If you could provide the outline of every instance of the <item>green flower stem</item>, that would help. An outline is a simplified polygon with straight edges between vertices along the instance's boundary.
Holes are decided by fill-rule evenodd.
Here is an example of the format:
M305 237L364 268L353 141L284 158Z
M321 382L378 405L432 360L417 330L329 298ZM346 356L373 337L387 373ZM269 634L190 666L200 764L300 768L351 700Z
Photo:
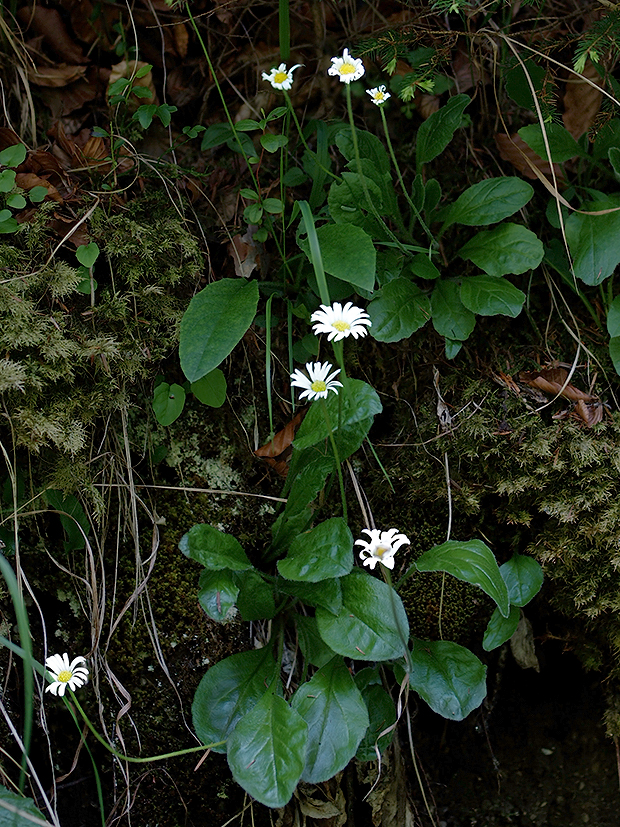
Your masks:
M329 433L329 437L336 464L342 504L343 518L347 523L347 509L345 491L341 465L339 457L339 453L337 448L325 399L321 399L320 401L323 414Z
M404 652L404 656L407 666L407 670L410 674L412 670L412 663L408 643L409 643L408 636L400 626L399 617L396 608L394 597L395 591L392 584L391 571L384 564L380 562L381 571L385 582L390 588L389 594L391 606L396 626L397 626L399 636L403 645Z
M115 750L109 744L96 730L90 721L87 715L77 700L73 691L69 690L74 704L86 724L88 728L98 741L112 754L119 759L132 763L149 763L188 754L207 750L217 746L224 745L226 741L215 742L208 745L203 745L154 756L142 757L136 757L128 756ZM68 700L65 698L65 703L68 704Z
M273 293L267 299L265 312L266 316L266 356L265 375L267 398L269 422L270 427L269 442L273 439L274 432L273 421L272 379L271 352L272 337L271 334L271 313L273 297Z
M420 213L409 195L398 164L395 155L391 141L388 127L383 105L378 105L380 112L389 153L404 195L408 203L423 229L434 244L434 238L430 230L424 221Z
M356 128L354 122L351 95L350 84L346 84L346 94L347 106L357 170L364 193L366 201L370 211L374 217L382 226L388 234L391 239L405 255L408 255L408 251L390 229L378 212L369 192L365 176L363 172L362 167Z
M187 754L202 751L225 744L225 740L207 745L202 745L156 756L135 758L115 751L96 730L75 696L74 692L69 688L72 700L88 728L99 742L111 753L121 760L134 763L149 763ZM26 650L0 635L0 644L9 649L26 661L28 657ZM32 666L40 675L45 676L49 674L44 666L32 657ZM64 703L70 708L68 699L63 695Z
M206 60L224 109L227 120L235 138L237 138L237 130L228 109L222 89L219 82L206 45L203 40L191 11L189 2L185 2L185 7L188 18L195 33ZM241 142L237 139L242 156L245 161L256 191L259 193L259 203L261 203L260 194L260 187L254 170L251 165Z
M311 155L317 167L338 182L342 182L342 178L320 163L316 152L311 149L306 140L296 114L289 95L286 90L282 90L284 96L289 110L293 118L301 141L304 147Z

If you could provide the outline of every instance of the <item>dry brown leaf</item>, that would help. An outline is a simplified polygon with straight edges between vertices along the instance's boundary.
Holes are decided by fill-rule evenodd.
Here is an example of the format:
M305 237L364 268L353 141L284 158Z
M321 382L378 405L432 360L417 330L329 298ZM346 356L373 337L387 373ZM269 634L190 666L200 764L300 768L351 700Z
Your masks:
M72 219L55 214L53 219L46 225L55 232L61 238L69 242L76 248L80 246L88 244L91 240L85 223L80 224L78 219Z
M64 87L84 77L87 67L82 65L72 65L60 64L56 66L43 66L33 67L29 65L27 73L29 81L35 85L46 87Z
M26 173L17 173L15 181L17 186L28 192L36 186L40 186L44 187L48 190L47 195L53 200L59 203L63 203L63 198L53 184L45 178L40 177L33 173L30 172Z
M568 371L563 368L548 368L540 371L528 372L523 370L519 374L519 379L526 384L539 389L548 394L555 396L560 395L575 402L582 401L588 403L594 403L598 398L580 390L570 383L565 385L568 375Z
M295 416L282 430L275 434L272 440L259 448L253 453L263 459L274 468L277 473L284 477L288 475L290 457L292 452L292 443L297 429L306 415L307 409L301 409Z
M564 106L563 120L565 128L576 140L591 127L600 108L602 97L602 93L595 87L575 75L571 75L566 83L566 89L563 100ZM599 87L602 83L601 77L588 59L582 74Z
M486 84L489 79L487 74L482 66L476 59L473 53L469 55L466 50L461 48L457 51L452 63L452 68L453 74L456 84L456 91L460 93L464 92L480 83Z
M509 162L526 177L533 179L537 178L527 161L526 157L541 173L551 179L551 166L548 161L544 160L533 151L516 132L510 136L503 133L496 133L495 139L501 158ZM565 183L564 171L560 165L554 164L555 175L559 184Z
M233 237L231 242L228 246L234 262L235 270L236 275L245 278L249 278L252 273L260 264L260 252L253 238L250 228L245 233L242 237L239 233Z
M68 64L88 63L89 59L84 56L82 49L72 38L67 31L62 17L57 9L48 8L38 3L32 8L22 8L18 10L17 17L21 24L28 27L28 32L32 31L42 38L44 42L58 58Z
M189 34L187 28L183 23L179 23L174 26L172 30L174 39L175 49L180 58L186 58L188 50Z

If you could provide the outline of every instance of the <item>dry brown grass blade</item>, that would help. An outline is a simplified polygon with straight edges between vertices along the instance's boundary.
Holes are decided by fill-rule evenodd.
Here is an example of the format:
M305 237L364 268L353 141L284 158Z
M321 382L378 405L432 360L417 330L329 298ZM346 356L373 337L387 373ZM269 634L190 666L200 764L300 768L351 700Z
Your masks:
M565 128L576 140L591 127L600 109L602 98L602 92L592 84L600 85L603 81L592 63L588 60L582 73L583 77L577 76L569 78L566 83L566 89L563 100L564 106L563 120ZM587 82L584 77L592 82Z

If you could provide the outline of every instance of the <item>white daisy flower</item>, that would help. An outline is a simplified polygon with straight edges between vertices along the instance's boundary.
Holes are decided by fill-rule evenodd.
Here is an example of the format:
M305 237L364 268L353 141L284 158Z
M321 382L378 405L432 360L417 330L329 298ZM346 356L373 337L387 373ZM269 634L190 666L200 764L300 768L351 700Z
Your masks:
M293 73L295 69L301 67L303 64L296 64L287 70L285 63L281 63L278 68L272 68L270 73L263 72L262 75L263 80L268 81L275 89L287 91L291 89L293 81Z
M410 541L406 535L398 533L397 529L392 529L382 532L376 529L363 529L363 533L367 533L370 538L368 541L361 539L354 542L364 547L359 552L364 565L374 569L377 563L380 562L389 569L393 569L395 564L394 557L397 550L404 544L410 544Z
M54 682L47 686L45 692L49 691L55 695L64 696L67 686L73 691L86 683L88 679L88 669L83 666L79 666L80 663L86 663L86 659L81 656L76 657L70 662L66 652L62 656L58 654L49 656L45 661L45 665L54 678Z
M371 322L367 312L355 306L349 301L344 307L338 302L334 302L332 306L320 305L321 309L314 312L311 316L311 322L316 322L313 327L314 334L328 333L328 341L338 341L351 335L355 338L366 335L368 331L364 325L371 326Z
M367 94L369 94L372 100L372 102L379 106L383 105L392 95L386 91L386 87L387 86L383 85L372 89L366 90Z
M328 70L328 74L334 76L338 76L340 81L348 84L361 78L365 73L365 68L361 59L356 59L351 56L345 47L342 57L333 57L331 66Z
M304 389L300 396L300 400L306 396L313 400L320 398L327 398L329 390L338 393L337 387L342 387L342 383L334 379L340 371L340 368L329 374L333 367L329 362L322 363L318 362L314 363L310 362L306 364L307 376L298 369L291 376L291 385L303 388Z

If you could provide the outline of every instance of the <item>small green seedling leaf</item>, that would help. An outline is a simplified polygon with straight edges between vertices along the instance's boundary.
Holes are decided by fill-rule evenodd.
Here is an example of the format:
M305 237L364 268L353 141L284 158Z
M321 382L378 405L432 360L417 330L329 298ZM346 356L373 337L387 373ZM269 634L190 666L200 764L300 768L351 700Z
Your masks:
M161 425L168 426L174 422L180 415L184 407L186 397L186 393L182 386L175 384L169 385L168 383L162 382L155 388L153 400L153 409L157 420Z
M259 139L262 147L269 153L274 153L288 144L288 137L284 135L274 135L270 133L262 134Z
M89 269L93 267L99 255L100 251L98 245L92 241L86 245L82 245L76 249L76 256L81 265Z
M190 387L191 391L199 400L199 401L212 407L220 407L224 402L226 397L227 385L225 377L223 373L219 368L216 368L197 381L192 383Z
M33 203L39 203L44 200L48 193L48 189L43 186L36 186L28 191L28 196L29 200Z
M460 297L460 287L456 282L442 279L435 284L430 303L433 325L436 331L450 340L459 342L466 340L475 327L475 314L464 306Z
M19 210L25 208L27 203L25 198L20 194L16 193L12 193L7 197L6 201L7 205L13 209Z
M10 169L4 169L0 174L0 193L8 193L14 188L15 184L16 174L14 170Z
M10 167L17 167L25 160L27 152L25 144L18 143L7 147L0 152L0 165Z
M147 129L151 124L154 116L157 110L157 105L153 104L148 105L143 105L138 108L132 117L132 120L136 120L139 122L143 129Z
M235 605L239 590L232 572L227 569L212 571L204 568L200 575L198 599L201 606L209 617L218 622L227 621L229 612Z

